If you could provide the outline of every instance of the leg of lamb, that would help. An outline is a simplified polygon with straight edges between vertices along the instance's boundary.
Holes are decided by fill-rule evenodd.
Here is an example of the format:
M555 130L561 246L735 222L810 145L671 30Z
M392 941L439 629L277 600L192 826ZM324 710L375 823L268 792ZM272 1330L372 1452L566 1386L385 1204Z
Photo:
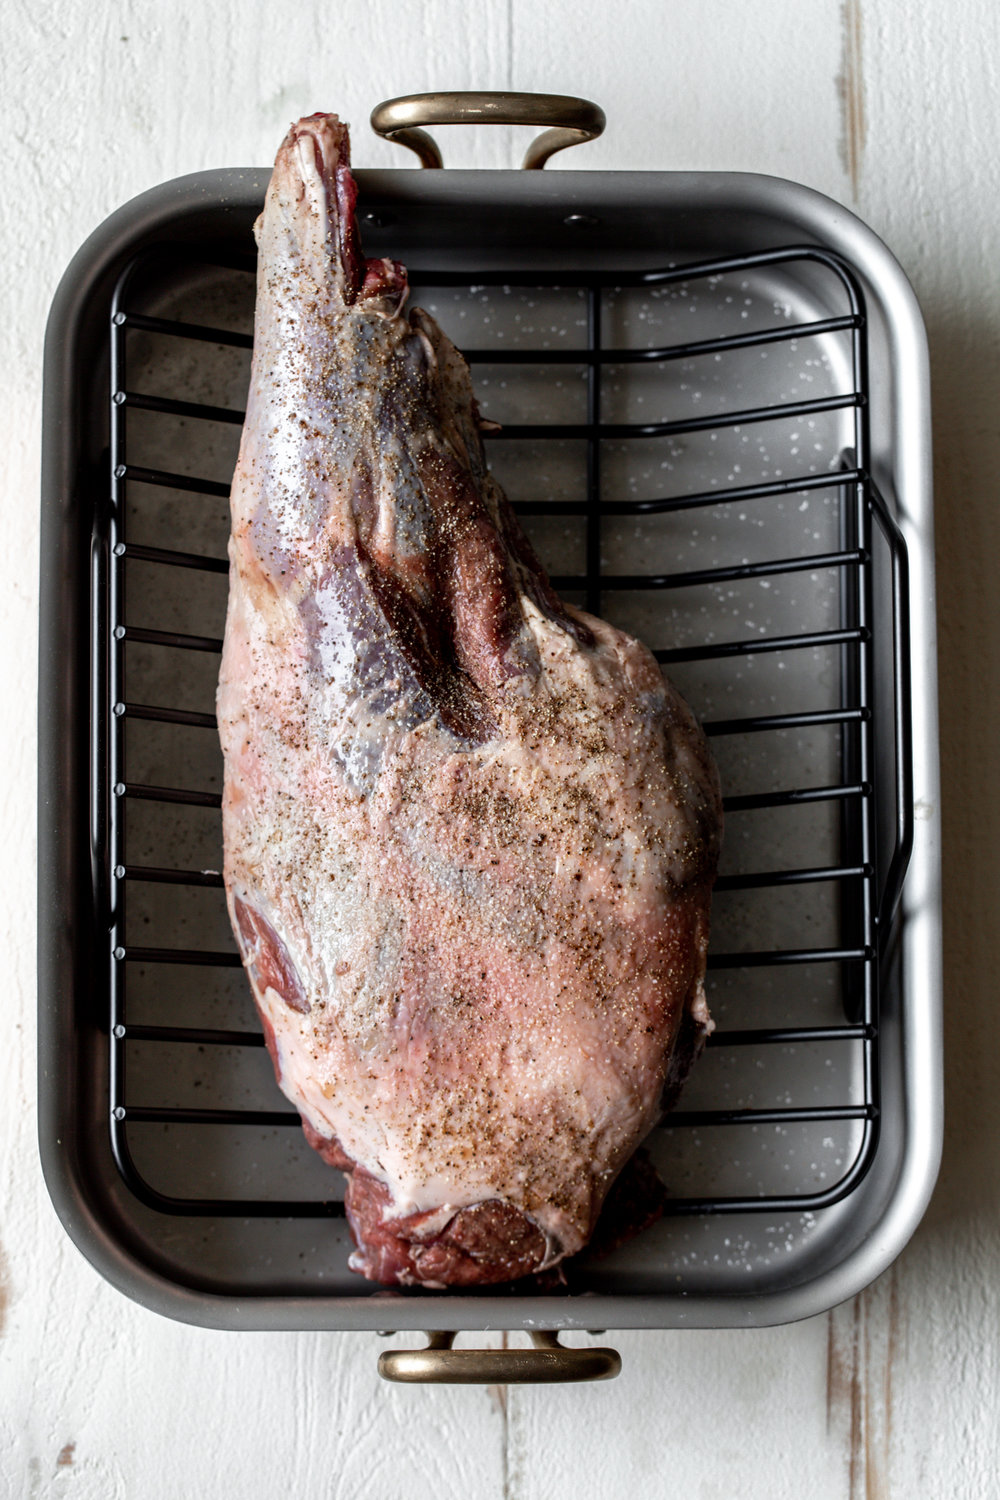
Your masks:
M345 1207L357 1246L352 1267L374 1281L439 1287L500 1281L549 1267L586 1245L610 1185L660 1117L665 1098L710 1025L702 985L721 818L717 777L697 722L641 643L558 600L484 460L480 418L463 358L426 313L403 314L407 275L399 263L362 257L345 126L323 113L295 124L280 148L260 221L256 331L248 409L233 486L230 593L217 711L225 761L225 883L231 917L280 1084L301 1113L309 1142L349 1176Z

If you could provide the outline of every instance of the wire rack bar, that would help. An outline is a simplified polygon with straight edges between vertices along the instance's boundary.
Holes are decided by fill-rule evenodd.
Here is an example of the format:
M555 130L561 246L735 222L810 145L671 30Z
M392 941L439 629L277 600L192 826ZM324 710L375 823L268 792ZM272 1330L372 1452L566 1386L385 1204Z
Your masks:
M117 480L129 480L178 490L228 498L230 491L230 484L222 482L163 470L128 464L121 464L116 467L115 476Z
M171 631L166 631L130 626L120 625L115 627L115 638L121 641L162 645L180 649L221 654L222 644L221 638L206 637Z
M843 801L869 797L871 790L870 783L860 783L852 785L843 785L785 790L755 794L743 794L724 797L723 804L726 813L771 809L827 801Z
M505 424L500 431L491 434L492 441L507 441L516 439L597 438L603 440L621 440L680 436L705 431L717 431L730 427L743 427L771 421L796 419L821 413L844 410L860 406L862 398L856 393L848 395L827 397L809 401L784 403L776 406L748 408L730 412L723 411L702 416L647 423L585 423Z
M838 1026L787 1027L732 1029L714 1032L706 1041L713 1051L728 1047L787 1045L870 1039L870 1031L863 1024L845 1024ZM172 1026L130 1023L116 1027L116 1038L132 1041L265 1048L263 1033L238 1030Z
M875 1117L870 1106L860 1105L759 1108L673 1112L665 1117L662 1128L677 1129L696 1127L754 1124L780 1124L870 1120ZM301 1127L300 1115L294 1110L269 1111L261 1109L199 1108L180 1106L118 1106L114 1116L119 1123L226 1126L268 1128L279 1127Z
M202 791L197 789L173 788L166 788L140 783L116 782L112 790L116 797L125 797L141 800L216 808L221 807L221 794L217 792ZM119 863L115 869L125 870L127 866Z
M873 872L870 866L853 865L837 867L823 866L818 867L723 876L716 880L715 891L752 889L857 878L869 878Z
M252 349L253 343L253 334L157 317L120 309L114 314L113 325L117 328L126 328L221 345Z
M869 946L854 948L819 947L815 948L764 950L757 952L709 953L707 961L708 970L756 968L760 967L841 962L863 960L868 962L874 955L874 950Z
M123 405L136 409L181 416L197 420L216 421L240 426L245 418L245 412L228 408L155 396L132 391L119 390L114 392L112 398L116 404Z
M871 876L871 869L860 865L847 866L820 866L813 868L746 873L720 876L715 883L715 891L755 889ZM223 888L223 879L220 873L213 871L198 871L134 865L119 865L115 871L117 878L150 883L166 883ZM195 805L217 806L219 800L212 794L205 794L205 800ZM176 800L162 796L148 800ZM122 795L129 795L127 788Z
M162 883L223 888L223 878L220 872L207 870L200 871L171 869L172 868L129 865L118 865L115 869L116 879L153 883Z
M157 947L143 947L125 944L117 944L112 953L117 962L160 964L179 964L209 967L241 967L241 961L235 947L231 950L210 950Z
M804 728L831 725L844 725L863 721L869 714L869 710L859 707L811 711L802 713L767 715L704 722L702 726L707 736L719 736L776 731L792 728Z
M228 573L229 566L228 560L209 557L181 551L133 543L118 542L115 546L114 555L138 561L143 561L223 574Z
M218 728L215 714L170 708L163 706L136 704L119 700L113 704L113 713L118 718L128 718L214 729ZM124 639L118 638L120 644L124 645Z
M118 1029L117 1038L130 1041L177 1043L203 1046L208 1045L265 1048L263 1033L229 1029L146 1025L131 1023Z
M485 347L462 350L469 365L484 364L508 365L543 364L581 366L587 363L606 365L621 365L633 363L663 363L706 356L710 354L797 340L857 328L858 318L848 316L820 319L812 323L788 325L661 347L593 349L518 349Z
M631 591L680 589L701 586L707 584L740 581L789 575L800 572L854 565L863 560L856 550L787 558L669 574L602 574L603 589L608 592L619 590ZM586 586L587 575L553 575L551 581L557 589L578 590Z
M789 478L738 486L724 486L680 495L634 500L607 498L601 500L600 507L602 515L643 515L676 513L711 506L742 503L754 500L814 491L839 490L852 479L864 479L860 473L838 470L830 473L798 474ZM540 500L514 501L513 505L517 515L578 515L586 512L586 502L567 500Z
M715 643L701 646L661 649L652 652L659 663L665 664L718 659L770 652L784 652L816 647L866 642L869 638L865 627L854 627L842 630L807 632L790 636L753 638L732 642Z

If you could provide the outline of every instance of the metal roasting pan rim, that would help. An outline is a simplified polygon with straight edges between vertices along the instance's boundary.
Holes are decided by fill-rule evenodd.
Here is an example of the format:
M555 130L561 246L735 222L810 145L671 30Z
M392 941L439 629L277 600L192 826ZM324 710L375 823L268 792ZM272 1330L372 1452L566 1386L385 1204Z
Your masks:
M898 958L904 976L888 1009L899 1062L886 1113L897 1137L889 1175L873 1170L851 1197L858 1227L839 1260L799 1284L713 1295L400 1296L389 1291L354 1297L225 1296L181 1285L160 1274L119 1208L91 1177L89 1144L75 1125L89 1070L81 1034L95 1026L86 1006L95 956L88 944L87 923L94 920L89 841L73 810L80 774L69 729L94 706L66 664L66 643L81 626L81 598L90 589L69 544L74 512L104 479L80 464L89 397L80 387L78 359L106 312L111 285L130 256L159 236L196 243L206 221L221 216L247 229L259 208L270 171L253 168L199 172L155 187L121 207L96 229L73 258L54 297L46 334L43 409L38 829L39 1141L45 1182L62 1224L86 1258L119 1290L152 1310L190 1324L229 1329L559 1329L769 1326L808 1317L850 1298L888 1267L911 1237L928 1203L938 1171L942 1136L940 847L933 541L927 345L918 304L903 271L880 239L851 212L811 188L760 174L661 172L358 171L361 202L391 203L402 213L464 213L486 191L494 207L560 210L547 254L572 258L575 231L561 226L573 213L656 214L698 239L717 234L735 252L794 244L822 245L842 255L858 274L877 315L896 394L887 431L873 438L872 470L904 536L910 565L914 837L897 920ZM527 265L541 264L526 248Z

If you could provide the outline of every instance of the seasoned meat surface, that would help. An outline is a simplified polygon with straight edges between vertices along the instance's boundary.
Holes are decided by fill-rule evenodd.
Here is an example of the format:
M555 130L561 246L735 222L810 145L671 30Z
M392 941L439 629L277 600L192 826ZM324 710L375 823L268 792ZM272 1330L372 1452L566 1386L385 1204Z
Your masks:
M632 638L558 600L484 460L480 419L464 360L426 313L403 314L407 274L397 262L364 260L358 240L346 129L334 115L314 115L294 125L280 148L261 219L255 345L247 414L233 486L229 606L217 703L224 758L225 883L230 914L281 1087L300 1111L308 1140L349 1176L346 1207L357 1246L352 1267L378 1282L440 1286L491 1283L549 1267L586 1244L611 1183L660 1116L664 1091L676 1085L675 1043L682 1030L685 1065L710 1026L702 985L721 818L717 778L700 729L647 650Z

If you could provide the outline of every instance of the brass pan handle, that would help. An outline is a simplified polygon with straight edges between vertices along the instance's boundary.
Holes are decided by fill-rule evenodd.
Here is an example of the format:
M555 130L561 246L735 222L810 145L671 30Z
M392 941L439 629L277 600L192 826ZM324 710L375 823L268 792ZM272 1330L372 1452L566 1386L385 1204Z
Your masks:
M606 117L600 107L589 101L571 96L509 92L439 92L398 97L380 104L371 113L371 124L375 132L414 151L424 167L441 168L444 163L438 145L422 126L436 124L485 123L537 125L547 127L530 145L522 164L524 169L540 169L556 151L597 138L605 129Z
M621 1360L617 1351L606 1347L568 1348L561 1345L554 1331L531 1332L532 1349L453 1349L455 1332L428 1332L428 1344L424 1349L388 1351L378 1358L378 1374L386 1380L405 1383L504 1384L572 1382L613 1379L621 1372Z

